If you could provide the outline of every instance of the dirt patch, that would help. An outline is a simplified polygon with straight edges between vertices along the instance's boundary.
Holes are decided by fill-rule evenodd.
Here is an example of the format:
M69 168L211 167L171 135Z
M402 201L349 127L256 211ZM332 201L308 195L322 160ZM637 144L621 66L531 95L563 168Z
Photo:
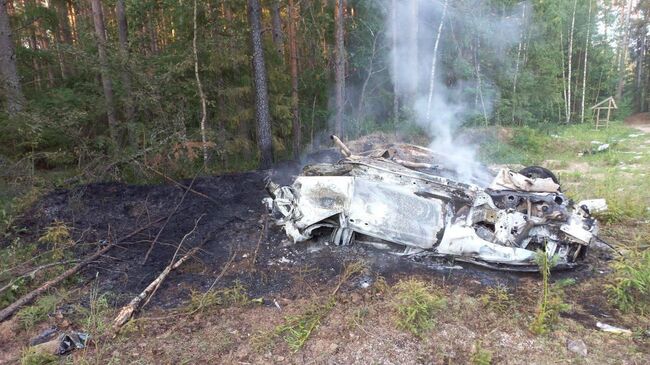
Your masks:
M638 113L630 116L625 119L624 123L645 133L650 133L650 112L643 113Z

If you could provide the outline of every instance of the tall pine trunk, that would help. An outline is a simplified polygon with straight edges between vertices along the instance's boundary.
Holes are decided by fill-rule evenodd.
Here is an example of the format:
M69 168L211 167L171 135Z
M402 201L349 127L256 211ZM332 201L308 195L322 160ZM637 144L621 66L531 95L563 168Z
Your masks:
M289 0L289 19L288 23L289 35L291 82L292 96L291 100L292 116L292 146L294 158L298 159L301 151L301 123L299 111L298 77L298 64L297 39L297 34L296 27L298 19L294 0Z
M7 110L10 115L14 115L23 110L25 103L25 99L23 95L16 64L16 56L14 44L12 37L12 31L10 25L9 16L7 10L7 4L8 0L0 0L0 75L2 75L2 84L6 98Z
M284 39L282 28L282 24L279 7L279 1L277 0L272 3L271 7L272 23L272 38L275 45L279 54L284 54ZM291 9L289 9L289 17L291 17Z
M117 0L116 5L116 14L118 30L119 46L122 59L122 67L121 74L125 97L125 114L127 123L132 121L134 114L134 106L132 98L131 81L128 69L129 50L128 37L128 27L125 8L124 0Z
M399 112L400 108L399 101L399 87L397 74L398 66L399 58L398 60L397 49L397 0L391 0L391 31L392 55L391 66L392 66L391 70L393 81L393 124L397 125L399 118Z
M523 45L525 41L525 31L524 27L525 17L526 5L525 2L522 6L521 29L520 37L517 54L514 76L513 77L513 83L512 106L512 116L511 121L513 125L515 121L516 110L517 104L517 84L520 65L520 61Z
M335 11L335 42L336 46L335 51L335 102L336 106L335 129L335 133L339 136L343 137L343 121L345 97L344 93L345 89L345 58L344 35L344 0L336 0Z
M269 101L267 85L267 78L261 32L262 32L261 21L261 8L259 0L248 0L248 15L249 19L253 61L252 59L255 97L257 136L258 146L260 150L260 167L264 169L269 168L273 161L272 139L271 120L269 108Z
M118 143L117 119L115 113L112 80L109 71L109 67L108 58L106 50L106 34L100 0L91 0L91 4L97 44L100 67L100 71L106 106L108 122L110 136L114 143Z
M632 0L627 0L627 8L625 12L624 35L622 43L620 48L619 69L619 74L617 86L616 91L616 99L619 100L622 98L625 80L625 72L627 59L628 47L628 42L630 30L630 16L632 4Z

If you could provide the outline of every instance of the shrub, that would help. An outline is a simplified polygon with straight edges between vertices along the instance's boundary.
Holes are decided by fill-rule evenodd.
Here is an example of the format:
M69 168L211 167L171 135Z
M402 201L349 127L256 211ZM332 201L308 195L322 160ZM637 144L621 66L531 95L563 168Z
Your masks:
M396 321L399 328L410 332L417 337L422 337L424 333L433 327L434 323L434 313L445 306L445 300L437 295L432 293L432 288L423 282L415 279L411 279L397 284L395 299Z

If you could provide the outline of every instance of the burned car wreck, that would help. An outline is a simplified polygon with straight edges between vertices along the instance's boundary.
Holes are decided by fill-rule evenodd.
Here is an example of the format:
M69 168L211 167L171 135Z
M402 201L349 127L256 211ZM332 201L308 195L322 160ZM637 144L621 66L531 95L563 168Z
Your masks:
M557 268L572 268L584 258L590 243L596 239L598 224L591 214L596 210L607 209L604 201L599 199L574 203L562 193L558 181L550 171L539 167L526 168L518 173L505 169L500 170L486 189L472 183L463 183L455 180L453 171L445 167L443 158L426 148L408 144L393 144L354 155L336 136L331 136L344 157L336 163L307 165L291 186L280 186L271 181L266 185L269 196L263 201L293 243L309 240L338 245L365 244L403 255L439 256L504 270L537 271L535 260L538 250L558 258Z

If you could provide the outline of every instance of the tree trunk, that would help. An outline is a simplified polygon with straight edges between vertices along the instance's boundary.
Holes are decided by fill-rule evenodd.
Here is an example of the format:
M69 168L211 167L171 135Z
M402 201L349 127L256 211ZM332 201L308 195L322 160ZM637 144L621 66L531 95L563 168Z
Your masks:
M116 5L116 14L118 30L119 46L122 59L122 67L121 74L124 91L125 101L125 115L127 123L132 121L134 114L134 106L132 98L131 81L128 70L129 49L128 38L128 27L125 8L124 0L117 0Z
M575 24L575 16L577 4L577 0L574 0L574 5L573 9L571 26L570 31L569 37L568 54L568 64L567 87L567 98L568 112L566 118L566 124L570 123L571 116L572 112L571 107L572 94L571 96L572 76L572 64L573 44L573 40Z
M344 93L345 89L345 57L344 34L344 0L336 0L335 11L335 42L336 46L335 59L335 101L336 107L335 130L335 134L342 137L343 135L343 121L345 97Z
M197 42L197 0L194 0L193 17L193 40L192 47L193 45L194 68L198 91L201 103L201 115L200 128L202 141L203 161L204 168L207 168L208 158L208 144L206 130L207 108L207 104L206 97L204 93L199 73Z
M399 118L399 87L397 74L399 58L398 60L397 50L397 0L391 0L391 31L392 55L391 66L392 66L391 70L393 81L393 124L397 125Z
M480 99L482 110L483 115L485 123L485 127L487 127L489 123L487 112L484 99L482 92L482 85L480 65L480 34L477 34L476 48L475 55L475 66L477 82L477 94Z
M443 10L434 46L431 67L431 71L430 78L428 99L427 103L426 116L426 121L430 123L431 121L431 107L434 91L437 54L439 43L440 38L447 12L448 0L445 0L443 7Z
M6 99L8 113L12 116L23 110L25 103L25 99L22 90L16 64L16 56L7 7L8 0L0 0L0 72L3 80L2 84Z
M253 62L253 75L255 94L256 120L258 146L260 150L260 166L264 169L269 168L273 160L272 139L271 120L269 108L269 100L267 86L267 78L261 32L261 8L259 0L248 0L248 14L251 31L251 39Z
M619 75L618 82L616 90L616 100L620 100L622 97L624 87L625 79L625 65L627 60L628 46L628 41L630 29L630 17L632 2L632 0L628 0L627 5L628 3L627 9L625 13L624 34L622 44L620 48Z
M284 52L284 40L282 28L282 24L279 7L279 1L273 1L271 9L272 19L272 38L275 45L277 49L278 53L282 55ZM289 10L289 16L291 19L291 7ZM289 33L291 30L289 28Z
M295 160L300 157L301 147L301 123L299 111L298 77L298 64L297 41L297 34L296 27L298 19L294 0L289 0L289 14L288 27L289 33L290 59L291 79L292 99L291 97L292 117L292 147Z
M515 121L516 108L517 104L517 96L516 92L517 88L517 82L520 64L520 59L522 51L525 35L524 25L525 17L526 5L525 2L522 6L521 28L520 38L519 42L518 47L515 70L513 78L513 83L512 106L512 116L511 121L513 125Z
M588 54L590 38L591 18L592 4L591 0L590 0L589 5L588 19L587 26L587 31L585 45L585 50L583 66L583 81L582 86L581 109L581 123L584 123L585 115L585 106L586 84L587 76Z
M112 80L110 76L108 59L106 51L106 32L102 15L102 12L100 0L91 0L91 4L94 24L96 36L102 84L106 103L109 130L110 136L114 143L118 143L117 121L114 108Z

